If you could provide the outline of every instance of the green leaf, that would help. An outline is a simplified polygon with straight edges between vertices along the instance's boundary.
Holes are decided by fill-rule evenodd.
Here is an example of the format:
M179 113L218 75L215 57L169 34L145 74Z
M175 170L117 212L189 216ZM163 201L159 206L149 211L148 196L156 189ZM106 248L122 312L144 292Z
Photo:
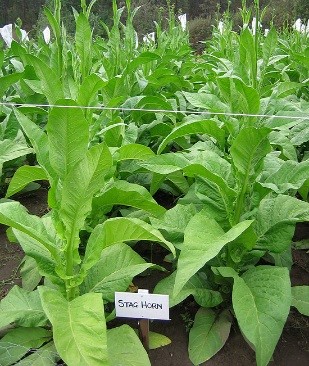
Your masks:
M161 57L155 53L147 51L141 53L128 64L126 71L128 74L132 74L139 66L146 64L150 62L156 61L161 59Z
M92 74L88 76L87 76L80 86L79 93L78 91L77 103L81 106L88 106L92 105L93 102L97 96L98 91L103 88L106 84L97 74Z
M91 293L80 296L69 302L57 291L46 287L45 287L40 287L39 290L43 307L53 327L53 336L56 349L63 361L69 365L80 366L91 365L96 366L108 365L106 326L104 312L103 302L100 294Z
M299 163L295 161L286 161L281 165L279 169L273 172L263 179L259 181L262 186L270 189L278 194L282 194L286 192L291 189L296 190L300 188L309 177L309 160Z
M189 165L189 161L182 155L173 153L167 153L169 154L160 155L152 157L145 161L137 163L141 166L150 171L163 175L167 175L176 172Z
M291 288L292 294L292 301L291 305L297 308L297 309L300 313L304 315L309 316L309 286L295 286Z
M33 122L27 117L15 108L14 112L18 121L22 128L25 133L29 139L35 151L37 160L40 166L44 168L46 173L49 175L49 179L55 175L49 161L49 152L48 141L47 136L41 128L40 128Z
M114 302L114 297L115 291L126 291L135 276L143 272L154 265L146 262L135 251L125 244L115 244L115 245L105 248L102 252L100 260L90 269L82 287L83 292L98 292L102 294L103 301Z
M290 132L290 137L289 135L290 140L293 145L298 146L302 144L307 142L309 139L309 121L307 120L302 120L302 121L292 128Z
M288 269L268 266L261 266L248 270L241 278L235 276L232 296L233 306L237 320L241 330L245 336L255 347L256 353L257 366L266 366L269 362L281 334L290 309L291 299L291 291L289 273Z
M220 146L224 146L225 140L225 134L224 130L219 127L217 122L209 119L199 120L188 121L174 128L172 132L164 139L158 148L158 154L160 154L169 143L174 141L178 138L188 135L199 134L197 133L210 135L210 136L215 138Z
M92 199L94 194L101 188L104 183L104 179L106 174L112 166L112 157L106 145L102 144L98 144L91 148L79 162L70 170L63 183L61 204L59 212L60 217L66 228L66 233L68 242L74 241L74 245L78 245L79 241L79 231L84 226L84 222L92 207Z
M208 360L222 348L227 340L229 335L232 322L231 321L231 316L227 310L218 315L211 309L200 308L195 317L194 324L190 331L189 338L189 358L194 365L198 365Z
M224 103L215 95L202 92L196 93L192 93L184 92L183 94L190 104L191 104L195 107L200 108L204 110L209 110L209 112L229 112L229 107Z
M119 218L115 218L109 219L102 224L96 226L89 238L82 266L83 270L87 271L89 269L98 261L101 256L101 253L103 249L118 243L129 241L138 241L143 240L159 242L166 247L175 255L175 250L172 244L164 239L161 233L150 225L138 219L121 217Z
M91 57L92 35L92 31L88 20L84 13L80 13L77 18L76 23L75 41L76 49L77 53L79 57L80 67L81 74L83 79L87 77L90 71L91 67Z
M120 205L129 206L144 210L155 216L159 216L165 213L165 208L157 204L150 194L147 189L142 186L124 181L116 181L109 189L105 190L102 194L98 196L93 199L93 210L96 211L102 209L104 210L104 206L110 207L108 206Z
M50 111L47 125L47 129L49 150L49 157L51 165L61 179L63 179L77 163L85 157L88 148L89 132L88 123L84 116L82 109L76 108L77 104L71 100L67 99L58 101L57 104L68 106L68 108L59 108L55 107Z
M150 218L151 223L154 228L164 231L164 237L171 241L174 245L181 244L184 238L184 230L187 225L191 219L196 213L196 210L193 204L183 205L177 204L176 206L165 212L161 218Z
M247 177L257 175L263 158L271 151L271 147L267 137L269 133L269 129L263 128L258 129L251 127L247 128L243 128L238 135L234 141L230 150L234 165L241 174Z
M220 304L223 300L221 294L217 291L210 290L207 286L207 282L201 278L198 274L192 276L176 296L175 296L173 292L175 283L176 271L169 276L161 280L156 286L153 293L164 294L169 295L169 306L172 307L180 303L188 297L188 296L193 295L195 300L200 306L207 307L214 307Z
M41 87L43 92L46 97L49 104L55 104L57 100L64 98L62 84L59 78L52 68L50 67L40 59L33 55L27 55L27 61L33 66L38 77L41 83Z
M256 216L256 221L254 225L257 236L258 234L257 246L269 251L276 253L284 252L291 244L296 222L301 222L308 221L309 217L309 203L301 201L295 198L285 195L280 195L275 198L266 198L261 201Z
M42 277L40 273L39 272L37 264L34 258L26 256L25 255L20 271L22 279L22 286L25 290L30 291L34 290L36 288L40 281Z
M149 332L149 349L151 350L160 348L168 345L172 342L171 339L170 339L164 335L157 333L153 332Z
M148 147L143 145L137 144L129 144L121 147L117 150L116 157L116 161L131 160L135 159L136 160L145 160L155 155L155 153Z
M34 181L41 180L48 180L48 178L43 168L38 166L21 166L15 173L13 177L10 182L6 195L6 197L10 197L15 194L19 192L24 188L30 183Z
M39 295L37 291L29 292L17 286L14 286L7 295L6 297L1 300L0 305L0 328L1 328L11 323L15 323L20 326L27 327L32 327L43 326L47 323L47 319L42 307Z
M23 74L24 73L14 73L12 74L11 74L0 77L0 100L5 95L8 90L10 86L16 83L22 78Z
M55 366L60 359L59 355L57 353L55 346L53 342L49 342L27 356L17 363L16 366Z
M213 258L218 255L221 249L227 244L235 240L245 231L250 227L253 221L243 221L233 227L227 232L225 233L218 223L214 220L210 218L202 211L194 216L190 221L185 230L183 250L182 248L178 262L178 266L175 283L174 294L176 296L189 279L202 267Z
M22 357L32 348L38 348L44 343L51 339L51 332L47 330L40 328L17 328L10 331L1 339L0 344L0 354L1 366L8 366L14 364Z
M139 339L134 330L127 325L123 325L120 327L114 328L107 331L107 341L109 358L110 366L151 366L147 353L141 343ZM103 366L102 363L99 365Z
M54 258L58 259L60 254L59 250L53 241L55 239L50 237L48 232L46 228L43 223L42 219L34 215L30 215L27 211L25 207L18 202L10 201L0 203L0 222L5 225L10 226L19 231L34 239L38 246L37 251L41 250L44 257L49 256L50 252ZM23 247L26 253L27 253L27 249ZM23 246L23 242L19 244Z
M2 173L2 168L4 163L18 158L22 156L24 156L33 152L34 151L25 144L17 141L7 139L7 140L0 141L0 173Z

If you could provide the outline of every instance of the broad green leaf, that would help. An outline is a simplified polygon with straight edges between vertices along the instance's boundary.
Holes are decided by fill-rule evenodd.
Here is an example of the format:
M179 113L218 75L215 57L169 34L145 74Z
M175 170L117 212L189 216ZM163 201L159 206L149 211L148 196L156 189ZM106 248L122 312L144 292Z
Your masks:
M142 240L159 242L170 250L175 255L175 250L172 244L164 239L161 233L150 225L141 220L133 218L127 218L121 217L119 218L115 218L109 219L102 224L97 225L91 234L88 241L82 267L83 270L87 271L100 259L102 250L112 245L129 241L138 241Z
M205 120L198 120L188 121L176 127L162 142L158 148L158 154L160 154L169 143L172 142L178 138L188 135L196 134L200 133L201 134L206 134L211 136L215 138L220 146L224 146L225 138L225 134L224 130L219 127L217 122L209 119Z
M292 294L292 301L291 305L297 308L297 309L300 313L304 315L309 316L309 286L295 286L291 288Z
M1 328L11 323L15 323L20 326L27 327L32 327L43 326L47 323L47 319L42 307L39 295L37 291L29 292L17 286L14 286L7 295L6 297L1 300L0 305L0 328Z
M23 233L32 238L36 241L38 247L38 251L40 249L47 254L47 256L49 251L54 258L58 259L60 254L59 255L59 250L55 244L50 237L43 223L42 219L34 215L30 215L27 211L25 207L18 202L10 201L0 203L0 223L11 227ZM19 243L22 245L24 243Z
M184 205L177 204L176 206L165 212L163 216L159 218L150 218L151 223L154 228L164 231L164 237L171 241L174 245L181 244L184 238L184 230L187 225L191 219L196 213L196 209L192 204Z
M258 234L257 246L274 253L280 253L285 251L290 245L294 234L295 226L297 222L309 221L309 203L301 201L295 198L285 195L280 195L275 198L266 198L261 201L256 216L256 220L254 225L257 236Z
M108 206L121 205L134 207L148 212L154 216L159 216L165 213L166 210L162 206L158 205L146 188L142 186L124 181L116 181L110 188L106 190L101 194L93 199L93 210L98 210L103 209L104 211L104 206Z
M227 310L218 315L211 309L200 308L195 317L194 324L190 331L189 338L189 358L194 365L198 365L208 360L218 352L224 345L228 338L232 322L231 320L231 316Z
M143 145L137 144L128 144L130 145L125 145L119 148L119 149L116 154L116 161L131 160L135 159L136 160L145 160L155 155L153 151L148 147Z
M47 330L40 328L24 328L20 327L12 330L7 333L0 341L0 358L1 366L8 366L14 364L21 358L31 349L40 347L44 343L50 340L52 336L51 332Z
M68 99L64 100L60 100L57 104L66 106L69 108L59 108L55 107L50 111L47 126L47 130L49 150L49 155L50 163L61 179L63 179L78 162L84 158L87 152L89 135L89 130L88 123L83 114L82 109L76 108L77 104L71 100Z
M216 256L225 245L235 240L245 231L250 227L253 221L243 221L233 227L227 232L225 233L219 224L214 220L210 218L202 211L194 216L190 221L185 230L183 249L181 251L178 262L178 267L175 282L174 295L176 296L191 277L202 267L209 261Z
M215 95L202 92L196 93L192 93L184 92L183 94L190 104L191 104L195 107L205 110L205 112L209 111L210 112L229 112L229 107L224 103Z
M79 232L84 225L84 222L91 209L93 195L102 187L106 174L112 166L112 158L108 148L103 144L93 146L78 163L70 170L63 183L61 204L59 212L60 217L66 228L67 241L77 246L79 242Z
M41 180L48 180L48 178L43 168L42 168L38 166L21 166L15 173L13 177L10 182L6 195L6 197L10 197L15 194L19 192L23 189L30 183L34 181Z
M258 129L251 127L247 128L243 128L238 135L234 141L230 150L234 165L240 173L246 177L253 176L258 174L261 163L266 154L270 152L271 148L270 144L267 137L269 133L269 129L263 128Z
M47 136L41 128L39 127L27 117L15 108L14 112L18 121L22 128L25 133L29 139L35 151L37 160L40 165L44 168L49 177L55 175L49 161L49 152L48 141Z
M278 170L269 175L264 179L260 180L259 182L262 186L270 189L278 194L283 194L291 189L296 190L300 188L309 177L309 160L300 163L293 161L288 160L283 163Z
M18 158L22 156L24 156L33 152L33 150L27 146L27 145L17 141L11 140L5 139L7 140L0 141L0 173L2 173L2 168L4 163Z
M272 131L269 135L269 140L272 146L279 147L286 159L290 160L297 161L297 155L295 147L291 142L290 138L287 137L286 134L280 131Z
M103 301L114 302L114 295L115 291L126 291L135 276L143 272L154 265L147 263L135 251L125 244L115 244L115 245L105 248L102 252L100 260L90 269L82 287L83 292L98 292L102 294Z
M34 290L36 288L40 281L42 277L40 273L39 272L37 264L34 258L25 255L22 265L20 269L20 272L22 280L22 286L25 290L30 291Z
M155 53L147 51L142 53L141 53L128 64L126 72L129 74L133 74L131 73L136 70L139 66L146 64L150 62L156 61L161 59L161 57Z
M262 46L263 60L263 66L266 68L268 66L271 56L274 55L276 46L277 46L278 40L277 32L276 31L274 27L272 27L266 37L264 42Z
M127 325L122 325L122 326L108 330L107 333L107 342L108 348L109 362L110 366L151 366L147 353L141 343L138 337L133 329ZM103 366L102 362L100 365Z
M106 329L103 302L100 294L91 293L80 296L71 301L67 301L58 291L45 287L40 287L39 290L43 307L53 327L53 336L56 349L63 361L70 366L86 366L84 365L98 366L109 365L108 361Z
M54 366L60 359L53 342L49 342L38 349L34 351L29 355L24 358L15 365L17 366Z
M106 83L96 74L92 74L88 76L87 76L81 85L78 94L77 101L80 106L88 106L92 105L93 102L97 96L98 91L104 87Z
M175 283L176 272L173 272L170 276L166 277L157 284L154 290L154 293L163 294L169 295L169 306L172 307L180 303L188 297L188 296L193 295L195 300L200 306L207 307L214 307L220 304L223 300L221 294L217 291L210 290L207 286L211 286L197 274L191 277L178 294L174 297L173 291Z
M16 83L22 78L23 74L24 73L15 73L11 74L0 77L0 96L1 100L2 98L8 90L10 86Z
M309 121L307 120L303 120L303 121L299 123L291 129L289 138L292 144L298 146L302 144L307 142L309 139Z
M160 348L165 346L171 344L172 340L165 336L165 335L149 331L149 349L151 350Z
M233 81L235 85L236 90L238 91L238 95L235 95L235 98L237 98L238 109L237 111L239 112L251 114L258 114L260 109L260 99L259 94L256 89L246 84L241 80L234 77Z
M290 310L291 298L291 291L289 273L288 269L268 266L260 266L249 270L241 277L235 276L232 296L233 306L237 320L241 330L250 343L254 345L256 353L257 366L265 366L269 363L277 343L280 337L285 323Z
M27 55L27 59L29 63L33 66L38 77L41 82L41 87L47 100L49 104L55 104L57 100L64 98L62 84L54 70L41 60L37 57L33 55Z
M141 166L150 171L163 175L167 175L175 172L180 170L188 165L189 165L189 161L182 155L173 153L167 153L169 154L160 155L152 157L145 161L137 163Z

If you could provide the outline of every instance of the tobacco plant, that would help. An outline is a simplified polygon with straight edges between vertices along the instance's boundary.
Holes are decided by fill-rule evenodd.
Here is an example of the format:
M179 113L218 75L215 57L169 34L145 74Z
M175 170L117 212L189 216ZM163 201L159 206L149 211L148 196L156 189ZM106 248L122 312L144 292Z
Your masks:
M108 219L93 228L86 245L84 252L80 252L80 231L84 228L86 219L92 209L93 198L108 182L111 189L114 169L112 156L106 144L102 143L89 147L89 126L81 109L77 108L62 109L55 107L49 114L46 133L19 111L15 110L16 117L36 153L38 166L25 166L18 171L10 189L16 192L28 182L35 180L48 180L50 185L48 196L49 213L41 218L29 214L20 203L5 199L0 204L0 222L11 227L15 238L20 244L27 256L26 265L28 269L24 278L28 290L15 286L1 302L0 328L13 324L13 329L8 328L7 332L0 342L1 359L7 366L21 359L20 364L28 364L42 357L50 358L52 365L60 358L69 365L114 365L123 357L124 362L128 362L127 357L136 357L136 353L141 354L140 365L149 364L148 358L133 330L126 326L107 331L103 303L112 302L115 290L126 291L133 277L149 268L156 268L153 264L147 263L124 242L144 240L158 241L173 252L173 246L156 230L142 220L122 217ZM59 100L59 105L78 106L71 100ZM156 204L159 213L162 208L149 198L149 204L154 212ZM37 349L34 353L28 354L33 348ZM130 200L130 191L125 199ZM45 282L39 282L42 275ZM119 350L115 344L121 345Z

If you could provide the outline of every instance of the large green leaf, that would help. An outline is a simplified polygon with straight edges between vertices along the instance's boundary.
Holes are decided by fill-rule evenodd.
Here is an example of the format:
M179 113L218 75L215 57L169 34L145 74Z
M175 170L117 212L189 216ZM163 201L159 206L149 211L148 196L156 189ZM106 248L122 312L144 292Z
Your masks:
M67 106L67 108L59 108L55 107L50 111L47 125L47 129L49 150L49 157L51 165L61 179L63 179L77 163L85 157L88 148L89 132L88 123L84 116L82 109L76 108L77 104L71 100L67 99L58 101L59 105Z
M263 179L263 174L261 179L259 182L262 186L270 189L278 194L282 194L286 192L291 189L296 190L300 188L309 177L309 160L299 163L295 161L289 161L291 160L283 162L279 169L273 172Z
M78 93L77 100L78 104L82 106L88 106L92 105L93 101L97 97L98 91L104 87L106 83L96 74L92 74L88 76L87 76L81 85Z
M175 283L176 272L173 272L170 276L166 277L157 284L154 290L154 293L163 294L169 295L169 306L172 307L178 304L188 297L188 296L193 295L194 299L200 306L207 307L214 307L220 304L223 300L221 294L217 291L212 290L207 287L207 281L201 277L197 274L193 275L175 297L173 292Z
M232 296L233 302L233 306L237 320L241 330L249 341L254 345L256 353L257 366L266 366L269 362L281 334L290 309L291 299L291 291L289 273L288 268L265 266L260 266L249 270L241 277L235 276Z
M219 99L216 95L202 92L196 93L192 93L184 92L184 96L188 101L191 104L195 107L205 110L205 112L209 111L210 112L229 112L229 107Z
M40 328L24 328L20 327L10 331L1 339L0 344L0 358L1 366L8 366L14 364L21 358L31 349L40 347L44 343L50 340L52 335L50 331Z
M151 263L146 263L135 251L125 244L116 244L106 248L102 251L101 258L89 271L82 287L84 293L89 292L97 292L101 293L104 300L110 302L114 302L114 295L115 291L126 291L133 278L134 277L144 271L153 266Z
M257 246L269 251L276 253L284 252L290 245L293 237L296 223L301 222L308 221L309 217L309 203L301 201L295 198L285 195L280 195L274 198L266 198L262 200L256 213L255 230L258 236Z
M9 197L19 192L24 188L30 183L37 180L48 180L48 178L44 169L38 166L21 166L15 173L13 177L10 182L6 195L6 197Z
M200 308L195 317L194 324L190 331L189 338L189 357L194 365L198 365L208 360L222 348L227 340L229 335L232 322L231 321L231 316L227 310L218 315L211 309Z
M163 175L167 175L176 172L190 164L189 162L183 155L172 153L167 153L169 154L160 155L152 157L145 161L137 163L141 166L150 171Z
M49 342L26 357L24 358L15 365L17 366L55 366L60 359L53 342Z
M18 121L22 128L25 133L29 139L35 151L37 160L40 165L44 168L49 177L55 175L49 161L49 151L47 135L45 134L43 130L39 127L27 117L15 108L14 112Z
M37 264L34 258L30 257L26 255L23 260L20 270L20 272L22 280L22 286L25 290L30 291L34 290L36 288L40 281L42 277L40 273L39 272Z
M174 245L181 244L184 238L184 230L187 225L191 219L196 213L196 210L193 204L183 205L177 204L176 206L165 212L163 216L159 218L150 218L151 223L154 228L164 231L164 237L171 241Z
M243 128L238 135L234 141L230 150L234 165L240 173L248 179L251 176L257 175L261 166L262 160L266 155L267 153L271 151L271 147L267 137L269 133L269 129L263 128L258 129L251 127L247 128Z
M155 216L159 216L165 213L166 210L162 206L158 205L146 188L142 186L124 181L116 181L109 189L105 190L102 194L98 196L93 199L93 210L98 210L103 209L104 211L104 206L122 205L129 206L144 210Z
M55 104L58 99L64 98L62 84L54 70L45 63L39 58L33 55L27 55L27 59L29 63L33 66L38 77L40 79L42 91L47 99L49 104Z
M11 74L0 77L0 96L1 100L2 98L8 90L9 87L17 82L22 78L23 74L24 73L15 73Z
M69 366L83 366L87 365L96 366L108 366L106 327L104 313L103 302L100 294L91 293L80 296L71 301L67 301L58 291L45 287L40 287L39 290L41 297L43 307L53 327L53 335L54 341L57 351L65 363Z
M197 133L210 135L210 136L215 138L220 146L224 146L225 138L225 134L224 130L219 127L217 122L209 119L205 120L190 120L176 127L162 142L158 148L158 154L160 154L169 143L175 140L180 137L187 136L185 135L199 134Z
M253 221L243 221L233 227L227 232L225 233L221 227L216 221L209 217L202 211L194 216L190 221L185 230L183 249L181 251L178 262L178 267L175 282L174 295L176 296L191 277L202 267L209 261L216 256L225 245L235 240L245 231L250 227Z
M107 341L109 358L109 362L110 366L151 366L147 353L141 343L139 339L134 330L127 325L123 325L120 327L114 328L107 331ZM102 366L106 365L101 363L100 365Z
M32 238L36 241L38 247L46 253L46 250L50 252L54 258L58 259L60 255L59 254L59 249L56 244L50 236L42 220L38 217L34 215L30 215L27 211L25 207L18 202L10 201L5 202L1 202L0 207L0 221L1 223L14 228Z
M34 151L25 144L17 141L7 139L7 140L0 141L0 173L2 173L2 169L3 165L5 162L13 160L22 156L24 156L33 152Z
M61 203L59 213L60 217L66 228L67 241L77 246L79 242L79 231L84 226L84 222L91 209L93 195L102 187L106 174L112 166L112 158L108 148L103 144L93 146L78 163L70 170L63 183Z
M166 247L175 255L175 250L172 244L166 240L164 238L160 232L141 220L133 218L125 218L121 217L107 220L103 224L97 225L91 234L88 241L82 267L82 269L86 271L92 267L97 262L101 256L101 252L105 248L115 244L127 241L138 241L143 240L159 242Z
M309 316L309 286L296 286L292 287L292 301L291 305L297 308L297 309L300 313L304 315Z
M1 300L0 305L0 328L1 328L11 323L15 323L18 325L25 327L34 327L46 325L47 319L42 307L41 302L39 295L37 291L29 292L17 286L14 286L7 295L6 297Z
M79 59L80 69L83 80L87 77L90 71L91 67L91 57L92 35L92 31L88 19L85 14L81 13L77 16L76 25L75 40L77 55L78 53Z

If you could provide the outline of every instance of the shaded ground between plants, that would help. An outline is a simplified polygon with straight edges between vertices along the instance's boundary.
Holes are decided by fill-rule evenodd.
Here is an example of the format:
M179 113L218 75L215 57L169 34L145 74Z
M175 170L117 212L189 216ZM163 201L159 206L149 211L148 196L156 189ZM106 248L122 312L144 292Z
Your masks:
M170 310L170 321L155 321L150 324L151 331L161 333L169 337L173 342L169 345L149 352L152 366L191 366L187 351L188 339L188 329L194 318L197 308L194 302L190 298L184 303ZM271 366L309 366L309 318L304 317L292 308L288 320L276 349ZM7 239L5 226L0 226L0 300L14 284L20 284L19 266L23 256L23 252L17 244L11 244ZM241 335L235 322L232 327L230 336L224 348L215 356L203 365L212 366L255 366L254 354ZM309 261L307 251L295 251L293 255L294 263L291 274L292 285L308 285ZM28 208L32 214L41 215L46 212L47 191L42 189L18 200ZM161 265L166 253L156 243L151 251L149 245L143 245L137 250L145 257ZM141 288L146 288L152 291L156 283L166 275L156 271L147 276L135 278L134 284ZM309 223L298 225L295 236L295 240L309 238ZM111 325L129 324L137 328L137 321L122 319L117 319Z

